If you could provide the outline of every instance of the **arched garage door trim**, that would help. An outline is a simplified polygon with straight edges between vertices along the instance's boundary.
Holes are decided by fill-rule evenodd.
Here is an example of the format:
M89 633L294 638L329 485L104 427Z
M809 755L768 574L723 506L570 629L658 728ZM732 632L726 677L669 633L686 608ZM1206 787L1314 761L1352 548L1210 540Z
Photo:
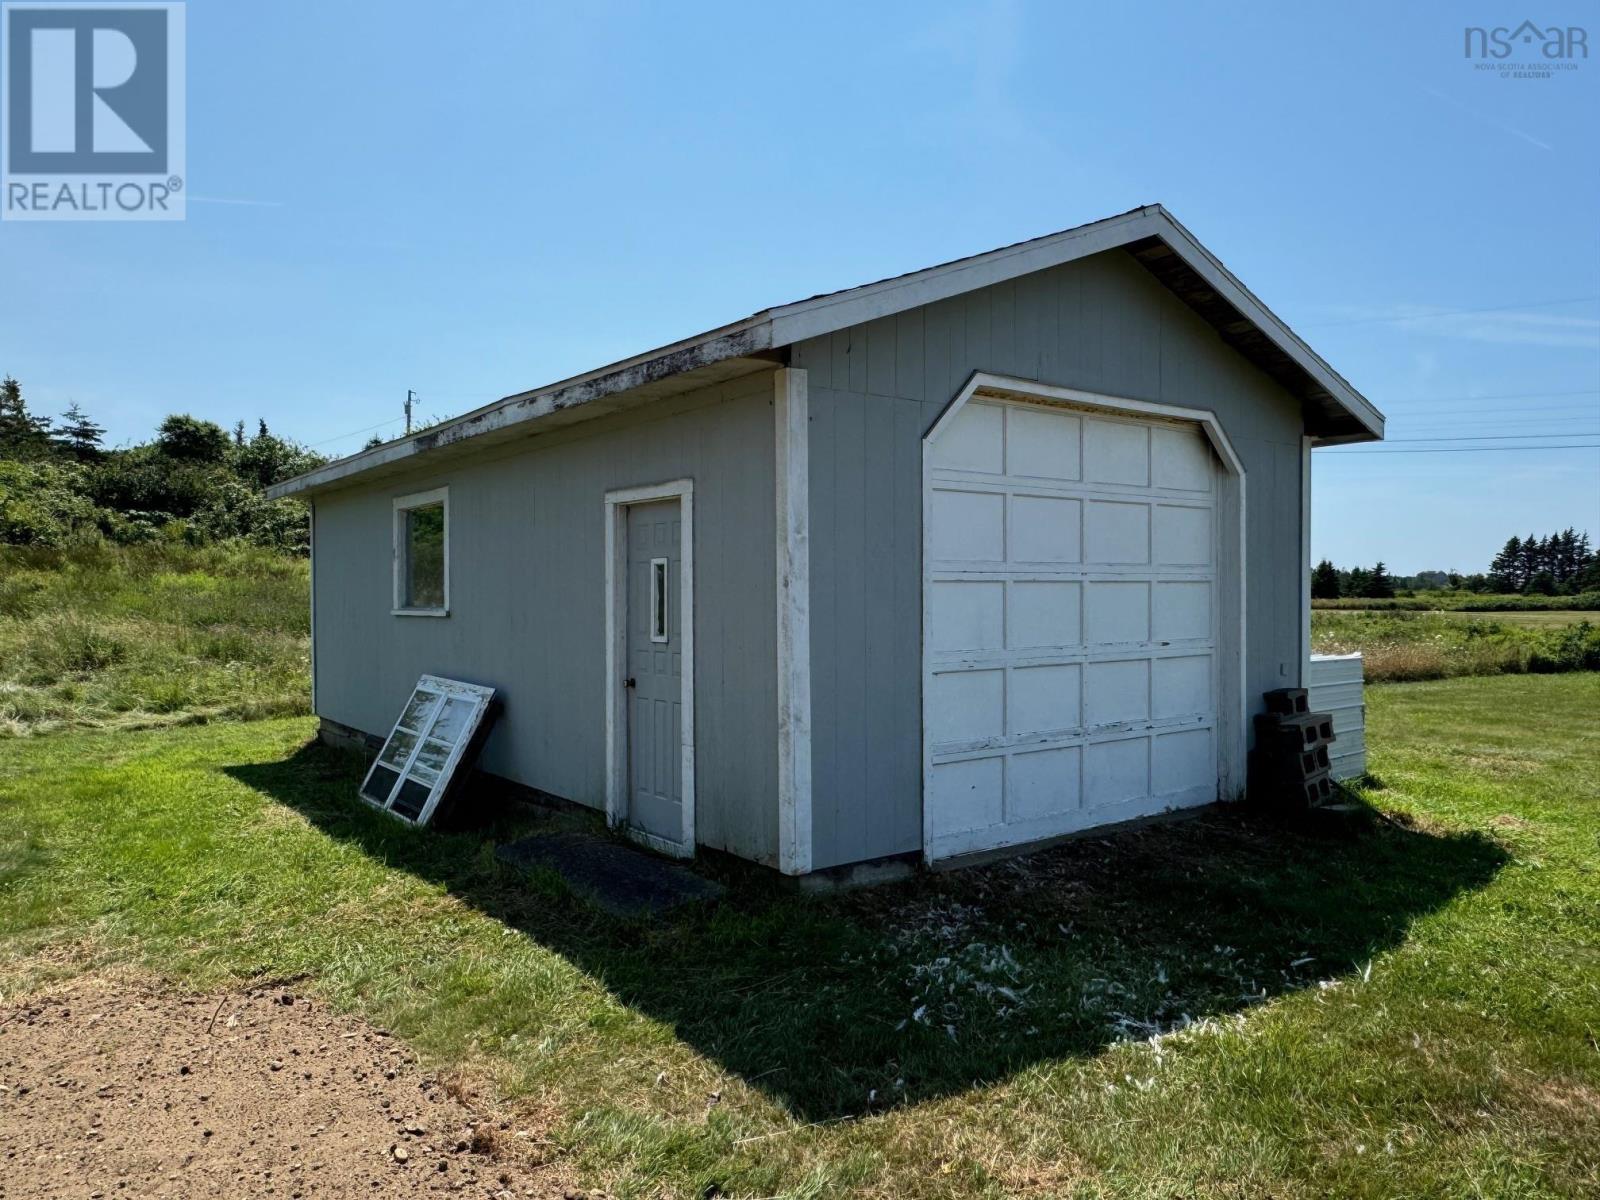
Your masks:
M1097 412L1113 419L1143 419L1156 427L1197 429L1215 453L1214 524L1215 563L1214 632L1215 745L1216 789L1202 799L1236 799L1244 790L1247 737L1244 658L1246 643L1245 582L1245 471L1222 428L1211 412L1105 395L981 372L972 376L925 435L923 445L923 612L922 616L923 834L924 857L929 862L1071 832L1095 823L1084 814L1067 814L1006 828L1002 825L957 832L935 826L935 722L933 682L936 659L930 635L934 622L935 511L936 445L974 398L1032 410L1035 406L1092 418ZM1200 803L1192 787L1179 804ZM1079 714L1087 730L1088 716Z

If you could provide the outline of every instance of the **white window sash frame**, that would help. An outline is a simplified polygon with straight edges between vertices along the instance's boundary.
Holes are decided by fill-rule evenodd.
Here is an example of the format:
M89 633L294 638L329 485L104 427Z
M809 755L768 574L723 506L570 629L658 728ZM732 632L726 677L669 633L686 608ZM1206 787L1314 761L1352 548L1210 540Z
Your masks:
M451 600L450 539L451 517L448 485L424 491L395 497L393 501L392 532L392 600L391 615L414 617L449 617ZM413 510L436 504L441 504L443 512L443 604L438 607L415 607L406 604L406 574L408 554L406 534L406 514Z

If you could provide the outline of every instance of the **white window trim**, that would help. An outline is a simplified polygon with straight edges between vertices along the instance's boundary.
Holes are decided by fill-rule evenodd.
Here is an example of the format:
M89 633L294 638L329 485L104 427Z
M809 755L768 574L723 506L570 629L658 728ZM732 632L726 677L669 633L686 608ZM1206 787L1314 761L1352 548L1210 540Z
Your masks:
M660 484L608 491L605 496L605 577L606 815L609 826L623 825L628 815L628 706L624 677L627 661L627 510L632 505L677 498L680 505L680 579L679 594L682 707L681 712L682 745L681 756L682 826L680 840L673 842L630 828L628 836L665 854L683 858L694 857L696 841L695 794L695 700L693 480L681 479Z
M391 615L417 617L448 617L450 613L450 533L451 519L448 486L393 498L392 526L392 570L393 578ZM405 607L405 514L410 510L434 504L442 503L444 515L443 604L436 608Z

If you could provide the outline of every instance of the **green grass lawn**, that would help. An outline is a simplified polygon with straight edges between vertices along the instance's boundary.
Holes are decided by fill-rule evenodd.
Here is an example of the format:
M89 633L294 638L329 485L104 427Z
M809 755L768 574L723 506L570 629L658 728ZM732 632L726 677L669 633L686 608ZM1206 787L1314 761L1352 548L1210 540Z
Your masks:
M1370 799L1386 816L1354 840L1327 840L1227 812L1061 847L1040 856L841 897L809 901L736 864L707 863L734 886L723 904L644 923L599 916L547 877L524 878L493 859L494 842L569 819L509 806L489 825L414 832L358 805L355 763L307 744L311 722L296 718L136 733L73 732L10 742L0 757L0 989L10 996L103 964L133 965L197 990L284 976L409 1038L432 1063L485 1076L588 1183L633 1196L1576 1196L1600 1193L1600 675L1470 678L1369 689Z

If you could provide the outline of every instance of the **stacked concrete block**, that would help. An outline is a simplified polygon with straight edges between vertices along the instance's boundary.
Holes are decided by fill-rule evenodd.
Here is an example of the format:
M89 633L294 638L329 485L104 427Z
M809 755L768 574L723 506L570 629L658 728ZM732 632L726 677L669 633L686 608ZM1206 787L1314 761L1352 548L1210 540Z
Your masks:
M1339 794L1331 776L1329 748L1335 739L1331 714L1310 712L1307 690L1300 688L1283 688L1265 693L1266 711L1255 718L1256 744L1254 753L1252 791L1260 802L1297 812L1331 804Z

